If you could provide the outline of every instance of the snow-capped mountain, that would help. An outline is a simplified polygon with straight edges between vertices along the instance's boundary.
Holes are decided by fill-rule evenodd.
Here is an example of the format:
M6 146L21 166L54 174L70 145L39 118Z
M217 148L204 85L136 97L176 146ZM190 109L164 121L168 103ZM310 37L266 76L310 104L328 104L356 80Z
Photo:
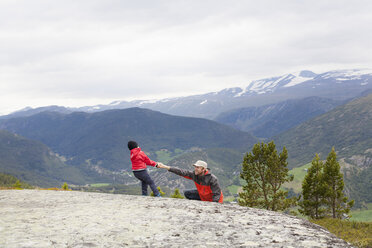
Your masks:
M372 88L372 70L360 69L352 70L339 70L331 71L319 74L306 70L295 73L291 73L280 76L257 80L251 82L244 88L235 87L222 90L218 92L183 97L154 100L116 101L106 105L100 105L77 108L66 108L62 111L75 111L94 112L112 109L120 109L134 107L146 108L170 114L186 116L199 117L212 119L221 113L232 109L253 106L260 106L287 100L292 99L298 99L313 96L328 98L338 100L346 100L358 96L364 91ZM45 106L44 108L28 110L22 112L26 113L30 111L37 112L46 111ZM18 110L17 115L23 114Z
M315 78L318 75L310 71L303 71L291 74L287 74L282 76L252 81L244 90L239 88L239 93L234 96L239 97L248 95L259 94L263 94L273 92L280 88L285 87L289 87L294 86Z

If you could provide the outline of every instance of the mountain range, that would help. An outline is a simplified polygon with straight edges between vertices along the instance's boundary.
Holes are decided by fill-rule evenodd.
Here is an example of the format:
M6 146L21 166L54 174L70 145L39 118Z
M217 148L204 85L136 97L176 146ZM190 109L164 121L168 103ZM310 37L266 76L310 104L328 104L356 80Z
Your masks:
M349 196L356 200L356 204L360 206L361 202L372 202L372 107L372 93L370 94L340 106L324 114L307 121L273 138L279 147L286 146L289 155L288 160L291 168L297 167L311 161L317 152L322 159L326 159L326 157L334 146L344 174L346 189Z
M324 160L334 145L338 155L342 158L360 155L366 155L372 153L372 94L369 95L356 99L346 104L340 106L326 113L305 122L273 138L277 145L286 146L289 152L289 160L292 167L311 161L317 152Z
M69 166L63 163L59 157L49 148L45 145L38 141L28 139L4 130L0 130L0 173L10 174L16 176L23 181L30 182L34 185L43 186L52 186L61 185L61 182L67 180L72 183L78 184L82 178L85 180L89 177L73 166Z
M285 101L291 99L299 99L316 96L336 100L345 100L353 98L359 95L364 91L372 88L372 70L368 69L355 69L353 70L339 70L331 71L319 74L306 70L295 73L289 73L284 75L251 81L244 89L238 87L225 89L218 92L212 92L204 94L189 96L156 100L115 101L107 105L101 105L89 106L78 108L69 108L54 106L44 107L33 109L29 107L6 116L0 118L6 118L29 115L49 110L65 113L69 113L78 111L87 112L95 112L113 109L121 109L137 107L150 109L173 115L205 118L210 119L214 119L221 113L235 109L256 106L261 106Z
M233 88L201 95L152 101L115 102L109 105L100 105L75 109L56 106L50 106L34 109L25 109L0 118L0 129L5 129L0 140L4 154L0 158L2 172L14 175L25 181L39 184L45 180L50 184L65 181L78 184L97 182L137 183L130 172L129 152L126 146L127 141L133 139L139 142L142 149L154 160L187 169L196 159L205 159L211 166L212 172L220 178L224 187L234 184L239 186L239 170L243 157L259 139L253 136L275 141L279 150L284 145L289 151L289 167L294 168L310 162L317 152L324 159L334 145L343 167L347 191L361 201L372 202L370 195L372 175L372 125L371 121L372 97L372 71L360 70L345 70L317 74L307 71L254 81L245 88ZM174 187L185 188L193 186L187 180L169 175L159 170L149 170L155 179L163 185ZM21 142L11 149L7 147L9 136L15 139L27 140L27 147ZM210 119L196 118L195 115ZM23 149L31 151L19 153ZM146 107L150 109L139 108L134 106ZM183 116L169 115L176 113ZM33 162L27 165L28 160Z
M340 105L346 102L344 101L318 97L307 97L302 99L292 99L277 103L262 106L258 106L235 109L222 113L215 118L215 121L228 125L238 129L252 133L254 136L262 138L269 138L279 134L306 121L316 116L327 112Z
M0 120L0 129L4 129L33 140L38 140L52 149L66 164L77 167L87 174L100 173L106 181L126 183L133 181L132 174L128 173L131 169L127 141L136 140L144 151L154 160L158 158L158 154L165 153L171 157L187 152L201 150L209 148L226 148L235 149L242 152L252 147L258 140L249 134L209 120L197 118L173 116L150 110L135 108L120 110L111 110L94 113L75 112L70 114L65 114L54 112L43 112L30 116Z

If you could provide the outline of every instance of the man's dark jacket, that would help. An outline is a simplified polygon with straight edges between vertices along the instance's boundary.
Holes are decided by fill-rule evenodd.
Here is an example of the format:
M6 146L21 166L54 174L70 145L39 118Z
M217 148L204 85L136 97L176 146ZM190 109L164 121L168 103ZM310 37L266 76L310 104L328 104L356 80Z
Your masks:
M189 171L173 167L172 167L168 170L171 172L189 179L193 180L195 184L198 191L200 197L202 201L210 201L222 203L223 201L223 194L221 189L219 185L217 177L207 171L204 175L195 175L194 171Z

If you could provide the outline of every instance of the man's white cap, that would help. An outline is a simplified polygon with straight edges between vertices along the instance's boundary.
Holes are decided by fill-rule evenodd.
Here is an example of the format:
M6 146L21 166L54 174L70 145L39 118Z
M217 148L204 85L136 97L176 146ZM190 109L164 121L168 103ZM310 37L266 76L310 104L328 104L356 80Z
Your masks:
M202 167L206 169L207 169L207 163L201 160L198 160L197 162L193 164L195 166Z

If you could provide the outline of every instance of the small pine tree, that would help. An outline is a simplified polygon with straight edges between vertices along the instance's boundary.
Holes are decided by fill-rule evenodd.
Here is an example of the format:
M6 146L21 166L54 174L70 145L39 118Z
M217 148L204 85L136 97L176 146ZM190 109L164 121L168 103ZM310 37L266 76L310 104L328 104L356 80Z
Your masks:
M165 191L164 193L160 187L159 185L157 188L159 192L162 197L165 196ZM154 193L152 191L150 195L154 197Z
M65 190L69 190L68 185L66 182L62 185L62 189Z
M184 199L184 198L180 193L180 192L178 188L176 188L174 192L175 193L170 196L172 198L177 198Z
M21 189L22 187L22 186L19 180L18 180L14 183L13 187L17 189Z
M323 181L327 186L325 194L325 199L330 212L331 212L333 218L342 218L343 213L348 214L351 208L354 204L354 200L347 202L348 198L344 196L343 190L344 188L343 174L340 171L340 165L339 165L334 147L333 147L326 160L324 167Z
M323 181L323 170L324 164L320 159L317 153L312 161L312 165L309 169L302 183L302 196L303 200L299 204L300 207L299 212L304 215L308 216L315 219L323 218L326 211L324 207L325 202L324 195L325 197L326 186Z
M282 184L293 180L293 176L288 174L287 161L288 154L286 149L284 146L282 153L278 154L273 141L272 141L267 144L263 143L255 144L251 153L245 155L242 166L242 170L240 177L246 181L246 185L243 186L243 192L239 193L239 197L238 201L240 205L244 206L264 208L275 211L284 210L295 204L296 200L293 198L287 199L288 192L281 189Z

